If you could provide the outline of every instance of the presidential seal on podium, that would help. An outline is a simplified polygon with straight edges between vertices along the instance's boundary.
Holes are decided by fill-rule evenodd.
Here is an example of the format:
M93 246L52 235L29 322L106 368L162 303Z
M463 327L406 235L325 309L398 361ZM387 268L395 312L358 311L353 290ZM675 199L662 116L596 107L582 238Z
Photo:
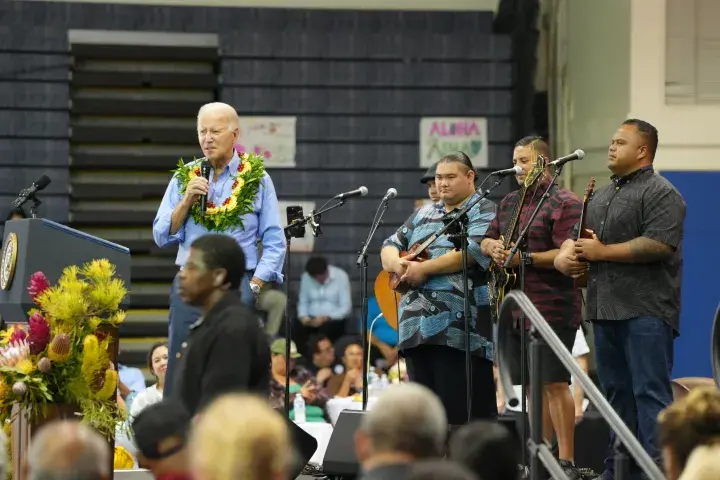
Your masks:
M14 276L17 261L18 245L18 239L16 233L10 232L6 238L4 243L0 260L0 290L9 290Z

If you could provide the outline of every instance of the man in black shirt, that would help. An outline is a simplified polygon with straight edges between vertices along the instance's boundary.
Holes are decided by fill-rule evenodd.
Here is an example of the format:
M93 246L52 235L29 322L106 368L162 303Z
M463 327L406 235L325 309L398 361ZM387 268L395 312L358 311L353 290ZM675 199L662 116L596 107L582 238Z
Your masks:
M268 340L257 317L252 310L240 300L239 287L245 274L245 256L238 244L229 236L213 234L202 236L192 243L185 266L179 275L179 295L184 302L201 309L202 317L190 327L190 335L188 341L182 344L177 357L179 361L176 382L177 387L173 392L183 403L190 414L194 415L219 395L232 391L250 391L265 397L269 397L270 355Z
M635 434L649 455L659 462L660 454L657 443L657 416L673 399L670 379L673 363L673 340L679 333L679 326L683 225L685 214L685 203L678 191L665 179L654 172L652 165L658 142L657 129L642 120L631 119L624 122L614 135L609 148L609 168L613 173L611 184L597 191L587 206L587 228L592 231L592 238L566 241L555 261L556 269L577 279L587 271L587 318L594 323L595 349L598 376L606 397L621 418ZM614 479L612 452L606 460L602 479Z

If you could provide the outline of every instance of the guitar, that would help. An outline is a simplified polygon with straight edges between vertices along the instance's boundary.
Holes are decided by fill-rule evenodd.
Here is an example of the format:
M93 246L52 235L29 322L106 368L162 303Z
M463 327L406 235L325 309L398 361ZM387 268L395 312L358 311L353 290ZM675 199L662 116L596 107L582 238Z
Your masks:
M410 285L405 282L400 281L400 276L396 274L381 270L376 279L374 285L374 292L380 309L387 322L393 329L397 330L398 322L398 312L400 300L403 294L410 290ZM434 234L421 244L416 244L407 251L400 252L400 257L419 262L427 260L429 256L427 249L439 236Z
M515 268L504 268L492 262L488 271L488 295L492 314L496 320L498 318L500 306L507 291L513 288L517 280L517 272ZM499 241L503 244L504 251L511 249L512 239L518 227L520 215L527 191L540 177L545 172L546 164L544 157L538 154L536 162L526 176L525 180L519 191L517 203L515 205L510 219L504 233L499 237Z
M576 239L586 238L587 239L592 238L592 233L586 228L587 214L587 209L589 201L593 194L595 185L595 178L591 177L587 183L583 198L583 203L579 225L578 235ZM574 288L582 288L586 286L587 282L587 275L584 275L574 280Z

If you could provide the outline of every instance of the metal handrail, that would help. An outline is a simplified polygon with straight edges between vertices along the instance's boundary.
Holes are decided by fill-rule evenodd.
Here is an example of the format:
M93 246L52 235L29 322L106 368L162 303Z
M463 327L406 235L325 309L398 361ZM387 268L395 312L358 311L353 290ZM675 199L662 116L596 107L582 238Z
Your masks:
M712 364L713 378L717 387L720 388L720 304L718 304L712 328L711 343L711 354Z
M618 439L626 448L628 453L651 480L665 480L664 476L658 467L644 450L636 438L624 423L589 377L582 369L525 293L514 290L505 296L500 309L498 321L498 351L497 359L501 382L510 406L514 407L518 405L518 399L514 391L508 367L509 342L512 334L512 310L518 308L522 310L534 329L534 333L539 335L546 343L557 357L573 376L576 381L616 434ZM540 459L550 470L544 450L545 445L539 445ZM553 457L551 462L557 464Z

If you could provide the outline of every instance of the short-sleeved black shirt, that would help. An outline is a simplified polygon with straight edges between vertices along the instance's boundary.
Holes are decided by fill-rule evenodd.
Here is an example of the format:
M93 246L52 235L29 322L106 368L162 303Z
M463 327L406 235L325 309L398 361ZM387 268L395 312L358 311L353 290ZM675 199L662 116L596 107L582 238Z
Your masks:
M611 184L598 190L588 204L587 227L593 230L603 244L616 244L626 242L641 236L656 240L674 248L674 253L664 260L648 263L591 262L587 290L587 319L592 320L625 320L643 316L656 317L670 324L679 334L680 292L681 288L683 227L686 208L682 196L668 180L656 174L650 165L623 177L613 177Z

